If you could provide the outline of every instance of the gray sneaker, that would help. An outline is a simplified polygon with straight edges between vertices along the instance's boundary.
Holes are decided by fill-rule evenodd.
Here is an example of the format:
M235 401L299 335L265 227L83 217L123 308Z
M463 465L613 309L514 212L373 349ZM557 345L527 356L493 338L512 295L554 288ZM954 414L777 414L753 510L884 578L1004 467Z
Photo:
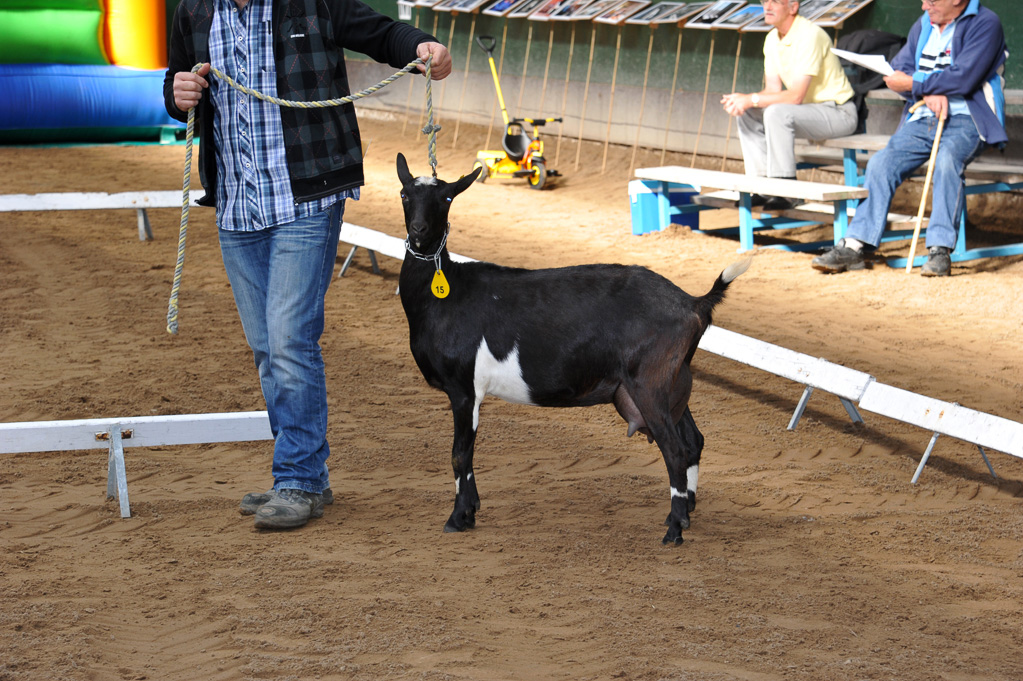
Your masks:
M921 269L921 275L929 277L936 276L949 276L951 272L950 248L936 246L928 249L928 258Z
M867 264L863 253L854 249L845 246L845 239L841 239L834 247L822 255L815 257L812 261L812 267L817 270L828 273L839 273L848 270L858 270L866 268Z
M258 508L255 514L255 527L262 529L289 529L305 525L309 519L322 517L324 505L322 495L292 489L272 491L270 500Z
M240 515L252 515L256 513L260 507L268 502L271 498L273 490L263 493L248 493L242 499L239 508ZM332 505L334 502L334 497L331 488L323 490L322 497L324 505Z

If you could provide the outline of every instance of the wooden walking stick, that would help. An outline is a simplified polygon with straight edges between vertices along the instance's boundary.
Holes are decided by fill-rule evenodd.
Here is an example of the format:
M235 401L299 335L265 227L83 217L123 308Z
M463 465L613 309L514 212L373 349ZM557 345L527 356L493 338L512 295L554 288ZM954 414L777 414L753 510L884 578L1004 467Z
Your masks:
M920 205L917 216L906 268L906 273L911 273L924 212L940 141L946 119L944 114L939 120L929 159ZM925 101L921 100L910 108L910 114L923 105Z

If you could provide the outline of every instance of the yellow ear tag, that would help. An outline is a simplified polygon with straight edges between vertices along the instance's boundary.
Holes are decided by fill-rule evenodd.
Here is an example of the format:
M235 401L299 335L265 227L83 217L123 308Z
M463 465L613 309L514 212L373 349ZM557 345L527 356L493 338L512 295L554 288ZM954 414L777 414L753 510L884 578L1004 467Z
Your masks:
M442 270L438 269L435 273L431 286L431 291L435 297L442 299L448 296L450 289Z

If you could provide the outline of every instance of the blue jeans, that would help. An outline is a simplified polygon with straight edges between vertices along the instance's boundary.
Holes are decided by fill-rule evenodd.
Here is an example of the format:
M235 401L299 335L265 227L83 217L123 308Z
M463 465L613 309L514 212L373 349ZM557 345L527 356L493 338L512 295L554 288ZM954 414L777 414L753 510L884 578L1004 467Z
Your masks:
M330 452L326 438L327 406L325 371L319 341L324 328L324 298L333 275L344 203L343 199L320 213L282 225L251 232L219 230L222 255L246 338L253 352L275 442L273 464L274 489L296 489L319 494L330 485L325 462Z
M927 117L919 120L904 123L891 137L887 147L876 154L868 162L864 184L869 192L868 197L859 204L846 236L876 247L880 244L892 198L897 187L918 168L929 159L938 124L937 117ZM957 237L958 228L965 205L964 169L985 147L970 115L955 115L947 120L940 140L932 177L933 197L932 209L926 235L926 247L941 246L954 249Z

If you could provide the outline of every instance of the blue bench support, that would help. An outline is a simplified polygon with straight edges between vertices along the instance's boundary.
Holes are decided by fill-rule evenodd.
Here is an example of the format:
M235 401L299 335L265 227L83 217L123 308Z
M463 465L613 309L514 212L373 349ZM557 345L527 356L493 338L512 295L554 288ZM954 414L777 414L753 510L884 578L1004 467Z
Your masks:
M638 169L635 174L649 195L656 195L657 211L632 212L632 233L640 234L659 229L669 222L672 217L708 210L716 207L695 205L673 206L670 197L672 188L684 187L699 191L708 186L734 191L739 195L739 252L747 252L754 248L753 232L766 229L784 229L819 224L820 220L809 221L794 217L754 216L752 195L758 193L816 201L830 201L834 203L834 243L844 235L849 223L848 207L849 201L865 195L865 191L858 188L851 190L846 186L775 178L754 177L741 174L670 166L661 168ZM771 244L763 247L779 248L788 251L810 251L819 247L822 243L793 243L789 244ZM736 228L701 230L694 227L694 231L707 234L736 234ZM659 224L653 226L646 223L655 221Z

